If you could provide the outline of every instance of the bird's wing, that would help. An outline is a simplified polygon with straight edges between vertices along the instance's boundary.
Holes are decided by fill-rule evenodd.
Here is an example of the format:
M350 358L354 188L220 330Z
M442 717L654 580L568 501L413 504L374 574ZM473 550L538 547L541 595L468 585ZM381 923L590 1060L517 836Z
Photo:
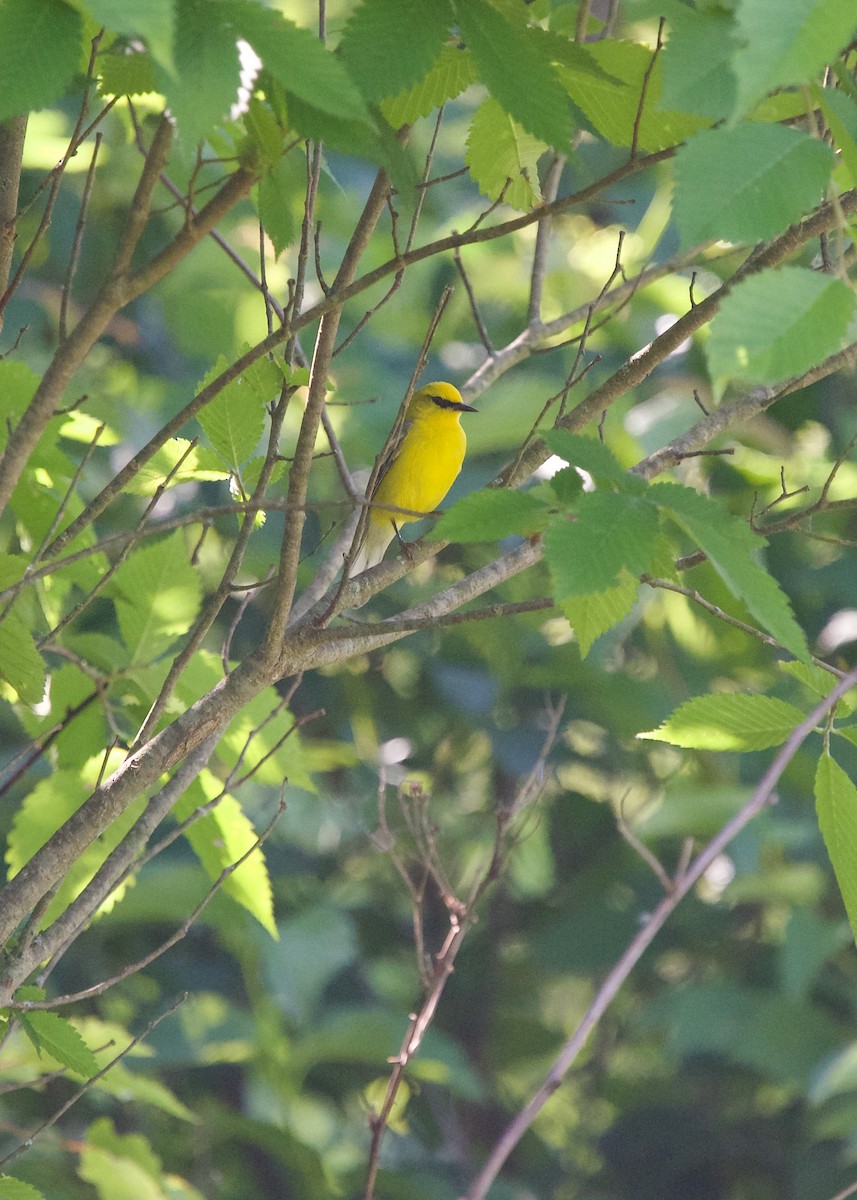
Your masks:
M413 423L412 421L406 419L398 435L388 448L382 460L369 500L374 499L382 480L389 470L400 450L403 442Z

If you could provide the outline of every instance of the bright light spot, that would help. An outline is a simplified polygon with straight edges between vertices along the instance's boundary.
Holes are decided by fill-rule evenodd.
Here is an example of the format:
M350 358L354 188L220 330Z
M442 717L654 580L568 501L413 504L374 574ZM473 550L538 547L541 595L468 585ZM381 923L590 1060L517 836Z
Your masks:
M452 341L446 344L441 352L440 357L444 366L456 371L472 371L484 360L484 348L477 342Z
M42 698L32 709L35 715L41 717L45 717L51 712L51 677L48 675L45 682L45 686Z
M819 649L826 653L833 651L843 645L857 641L857 610L851 609L843 609L834 614L819 634L818 639Z
M542 480L549 480L559 471L569 466L569 463L558 455L552 455L533 472L533 477ZM584 491L595 491L595 484L593 478L587 471L582 468L575 466L574 468L582 480Z
M736 871L734 863L726 854L720 854L715 858L702 877L698 889L701 898L708 903L715 903L719 901L727 887L735 879Z
M534 471L534 476L539 479L546 480L551 478L560 470L568 466L568 462L557 455L552 455Z
M640 438L657 428L660 424L680 415L687 408L687 393L673 392L667 390L635 405L626 415L624 419L625 428L632 436Z
M673 326L679 318L673 314L663 314L655 320L655 331L657 336L661 335ZM691 346L691 338L686 338L676 348L667 355L666 360L685 354ZM631 361L637 360L651 348L651 342L631 356Z
M656 335L660 336L673 326L677 322L678 318L672 314L663 314L655 320L655 327ZM691 345L691 338L686 338L667 356L670 358L687 353Z
M387 741L379 747L379 761L387 767L404 761L412 754L413 744L408 738L398 737Z
M240 68L240 81L236 103L230 108L230 118L235 121L248 109L253 87L263 64L251 46L240 38L236 43L238 52Z

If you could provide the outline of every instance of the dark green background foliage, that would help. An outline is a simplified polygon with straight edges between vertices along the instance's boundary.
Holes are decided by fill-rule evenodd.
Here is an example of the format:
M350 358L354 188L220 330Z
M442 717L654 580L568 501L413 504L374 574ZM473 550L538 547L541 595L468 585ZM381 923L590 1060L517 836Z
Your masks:
M467 927L451 976L390 1112L374 1194L386 1200L463 1198L509 1122L527 1103L617 960L661 901L670 876L745 807L778 750L854 661L854 235L857 139L853 0L619 0L618 4L533 0L330 0L323 40L311 0L0 0L0 122L29 113L0 353L0 590L0 815L10 881L0 907L10 919L0 1071L0 1155L12 1153L139 1033L145 1037L24 1152L0 1166L0 1200L262 1200L366 1197L372 1115L454 913ZM766 804L677 905L490 1188L491 1200L826 1200L857 1175L857 787L853 691L801 746ZM298 596L321 572L352 508L323 430L307 478L293 457L314 405L307 364L327 378L327 419L351 471L368 468L392 424L437 305L452 286L421 380L451 379L474 405L465 467L422 549L371 593L349 592L301 638L289 633L278 669L261 656L291 578L279 548L299 537ZM31 938L53 929L200 738L161 761L158 738L241 662L264 665L227 720L127 878L47 956ZM135 746L147 783L18 909L15 879L60 850L55 835ZM139 744L134 741L248 522L249 540L210 625ZM97 515L85 508L203 387L210 402L168 437ZM393 184L353 276L341 265L378 172ZM451 586L448 614L499 605L496 614L454 622L420 611L383 646L377 628ZM162 138L165 152L129 258L110 280L139 214L132 197ZM179 932L175 946L107 989L55 1010L26 1006L88 989L146 958ZM531 558L482 594L467 581L511 553ZM320 367L324 310L341 315L335 358ZM262 60L237 109L240 42ZM487 870L499 843L498 871L471 911L455 908ZM50 401L33 444L21 441L32 397ZM263 516L241 514L270 456ZM299 252L309 176L318 185L303 257ZM459 254L492 349L485 348L454 255ZM225 878L275 814L286 803L263 847ZM92 335L54 393L51 375L86 339ZM266 437L287 399L276 463ZM218 203L213 239L194 214ZM581 193L543 221L538 205ZM97 117L61 173L51 169ZM293 336L276 333L294 295Z

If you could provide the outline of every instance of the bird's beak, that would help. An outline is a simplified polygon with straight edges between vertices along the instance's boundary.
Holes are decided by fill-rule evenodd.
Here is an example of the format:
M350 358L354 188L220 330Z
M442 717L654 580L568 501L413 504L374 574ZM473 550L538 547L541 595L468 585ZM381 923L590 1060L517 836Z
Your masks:
M474 407L469 405L462 402L462 403L456 406L459 411L474 412L480 411Z

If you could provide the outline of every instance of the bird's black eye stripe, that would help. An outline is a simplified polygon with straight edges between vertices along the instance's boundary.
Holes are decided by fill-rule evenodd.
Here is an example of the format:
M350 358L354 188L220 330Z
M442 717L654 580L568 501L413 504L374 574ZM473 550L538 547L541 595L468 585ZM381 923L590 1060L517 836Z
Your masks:
M446 409L459 409L463 406L461 402L452 400L439 395L432 395L430 398L438 407Z

